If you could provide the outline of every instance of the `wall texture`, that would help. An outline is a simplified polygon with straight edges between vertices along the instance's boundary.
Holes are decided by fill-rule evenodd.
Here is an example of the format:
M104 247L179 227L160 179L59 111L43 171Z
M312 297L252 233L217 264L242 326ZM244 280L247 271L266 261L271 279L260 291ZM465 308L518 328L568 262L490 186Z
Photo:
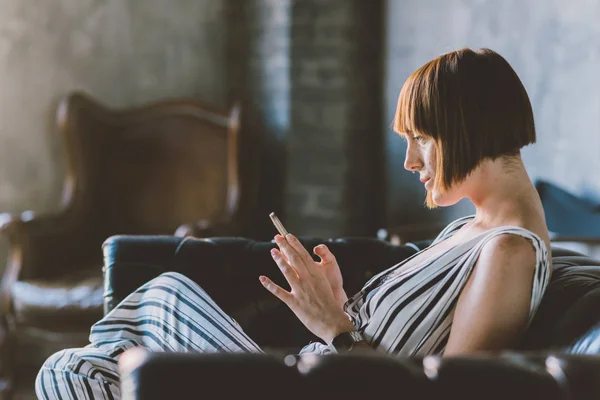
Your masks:
M31 0L3 0L0 4L0 77L2 84L0 98L0 209L10 211L29 209L42 211L56 207L61 191L61 172L62 148L53 131L54 108L59 97L73 90L84 90L111 106L119 107L139 104L166 96L192 96L219 104L225 101L222 36L222 2L213 0L138 1L134 0L54 0L50 2Z
M225 105L227 94L226 89L224 38L224 0L50 0L1 0L0 9L0 211L17 213L26 210L46 212L57 208L60 200L64 169L62 143L58 140L53 123L56 103L60 96L74 90L86 91L110 106L121 107L140 104L167 96L190 96L219 105Z
M507 0L502 2L490 0L430 0L416 1L388 0L387 5L386 107L385 126L390 126L401 86L412 71L439 54L461 47L488 47L502 54L515 69L526 87L533 105L539 143L524 149L524 159L532 178L550 180L578 194L600 200L600 180L596 173L600 168L600 80L598 72L600 68L600 3L592 0L573 0L568 2L556 0ZM394 135L390 129L386 134L388 148L387 171L390 193L387 206L388 219L393 224L422 221L441 218L448 220L472 211L471 205L463 203L449 209L432 212L423 208L424 191L420 182L402 168L405 148L402 140Z

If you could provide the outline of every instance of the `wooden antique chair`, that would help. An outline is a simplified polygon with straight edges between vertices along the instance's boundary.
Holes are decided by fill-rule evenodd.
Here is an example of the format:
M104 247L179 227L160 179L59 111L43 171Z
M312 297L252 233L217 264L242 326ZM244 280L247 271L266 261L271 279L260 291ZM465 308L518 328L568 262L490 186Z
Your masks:
M164 101L129 110L110 110L84 94L74 93L61 100L57 114L58 129L65 144L68 164L61 211L53 215L37 215L29 211L17 216L3 214L0 229L8 238L10 247L8 261L0 286L0 393L9 394L16 359L36 368L53 352L63 348L87 344L90 326L102 316L102 243L107 237L117 234L151 234L236 235L240 229L239 216L238 148L239 106L221 110L188 99Z

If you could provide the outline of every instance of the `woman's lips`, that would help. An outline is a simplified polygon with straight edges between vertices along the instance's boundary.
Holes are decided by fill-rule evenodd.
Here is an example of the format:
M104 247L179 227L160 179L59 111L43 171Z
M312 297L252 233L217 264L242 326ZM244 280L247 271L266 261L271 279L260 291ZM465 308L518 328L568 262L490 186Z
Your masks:
M426 190L430 190L431 189L430 184L431 180L428 176L427 178L421 179L421 183L422 181L424 185L424 187Z

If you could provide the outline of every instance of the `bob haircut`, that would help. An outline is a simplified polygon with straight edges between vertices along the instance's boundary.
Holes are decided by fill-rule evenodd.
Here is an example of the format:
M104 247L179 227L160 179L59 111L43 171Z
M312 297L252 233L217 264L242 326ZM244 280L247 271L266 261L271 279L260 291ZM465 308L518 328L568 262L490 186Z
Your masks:
M518 155L521 148L536 141L536 134L531 103L522 82L507 61L497 53L487 48L475 50L465 48L444 54L422 66L407 79L400 93L393 127L396 132L405 137L414 133L433 137L437 150L437 158L435 186L445 192L455 183L463 181L483 160Z

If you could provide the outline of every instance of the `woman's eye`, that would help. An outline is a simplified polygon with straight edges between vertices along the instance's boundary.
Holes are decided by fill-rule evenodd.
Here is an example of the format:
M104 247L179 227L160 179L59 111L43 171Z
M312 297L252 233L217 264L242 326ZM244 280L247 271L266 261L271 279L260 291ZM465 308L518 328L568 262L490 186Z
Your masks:
M417 135L418 136L414 136L414 140L415 140L420 143L423 142L424 138L423 136Z

